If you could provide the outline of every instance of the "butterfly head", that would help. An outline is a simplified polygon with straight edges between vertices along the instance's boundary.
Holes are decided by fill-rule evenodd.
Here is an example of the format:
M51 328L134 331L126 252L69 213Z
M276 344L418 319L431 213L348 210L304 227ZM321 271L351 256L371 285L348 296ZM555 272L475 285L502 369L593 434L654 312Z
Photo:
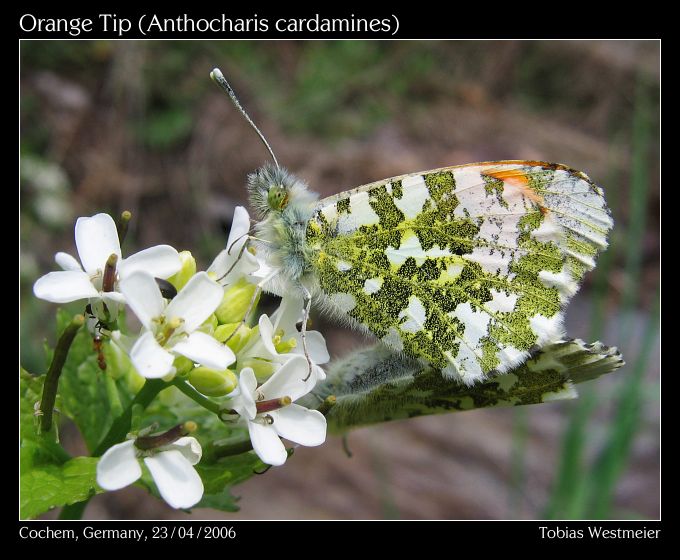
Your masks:
M270 210L275 211L282 211L287 205L289 201L289 190L282 184L278 185L273 185L269 188L267 200Z
M284 169L271 164L266 164L255 172L249 175L247 184L251 203L261 219L273 213L280 214L287 210L291 204L296 204L300 202L312 202L316 197L309 192L305 183Z

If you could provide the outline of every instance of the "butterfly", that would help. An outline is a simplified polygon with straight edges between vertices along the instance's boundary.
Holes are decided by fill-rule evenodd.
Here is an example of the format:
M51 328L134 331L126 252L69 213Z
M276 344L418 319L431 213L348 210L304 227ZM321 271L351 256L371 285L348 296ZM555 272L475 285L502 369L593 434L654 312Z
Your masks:
M259 217L253 238L258 250L264 252L273 272L261 282L261 287L276 294L299 293L304 301L303 339L312 301L328 315L379 339L390 351L438 371L445 377L469 385L512 370L545 346L562 338L564 309L586 273L594 267L597 254L607 247L607 237L614 224L602 190L584 173L559 164L536 161L512 160L468 164L397 176L368 184L320 200L303 181L280 166L266 140L244 111L218 69L210 75L223 87L269 148L274 164L266 164L248 177L249 198Z

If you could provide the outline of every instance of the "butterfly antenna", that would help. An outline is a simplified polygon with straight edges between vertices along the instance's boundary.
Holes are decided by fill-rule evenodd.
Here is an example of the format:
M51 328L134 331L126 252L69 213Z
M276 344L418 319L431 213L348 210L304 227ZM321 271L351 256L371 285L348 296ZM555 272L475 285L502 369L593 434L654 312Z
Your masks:
M214 68L210 74L211 79L225 91L229 96L234 105L256 132L269 152L278 170L280 167L276 157L272 149L264 136L241 105L234 91L222 73L218 68Z

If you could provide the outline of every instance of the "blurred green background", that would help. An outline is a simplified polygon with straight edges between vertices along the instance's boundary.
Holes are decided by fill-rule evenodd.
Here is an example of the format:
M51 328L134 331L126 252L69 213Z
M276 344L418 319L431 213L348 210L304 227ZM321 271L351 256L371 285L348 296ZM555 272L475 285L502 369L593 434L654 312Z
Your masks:
M331 437L323 448L299 449L285 467L272 469L239 487L242 509L238 514L198 511L199 518L447 518L451 519L522 518L659 518L659 69L659 41L316 41L312 42L94 41L21 41L21 227L20 231L21 363L31 372L45 371L43 339L54 340L53 307L32 297L31 286L39 276L56 268L52 255L61 249L75 254L73 227L75 217L130 209L134 217L125 253L163 242L192 251L204 268L223 246L235 204L246 204L245 177L268 158L259 140L207 75L215 65L223 70L283 164L324 196L390 176L443 166L498 159L528 159L561 162L586 172L603 187L616 220L610 247L567 312L568 335L619 346L628 364L609 378L583 387L579 401L417 419L353 432L348 441L354 457L346 458L339 440ZM91 518L185 518L135 487L93 499L85 515ZM364 344L361 337L314 317L335 357ZM78 436L68 425L63 436L73 452L80 450Z

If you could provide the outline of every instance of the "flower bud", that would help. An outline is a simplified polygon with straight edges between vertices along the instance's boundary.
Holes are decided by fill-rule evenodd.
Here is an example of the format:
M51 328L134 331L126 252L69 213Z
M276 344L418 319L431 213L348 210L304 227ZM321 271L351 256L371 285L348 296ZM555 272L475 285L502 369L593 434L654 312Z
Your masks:
M188 374L194 367L194 362L188 358L184 356L177 356L174 361L173 364L176 370L176 375L180 376L184 376Z
M215 329L213 337L222 343L226 342L227 346L235 353L237 353L244 348L251 338L254 330L239 323L232 323L227 324L221 325ZM238 330L234 333L237 328Z
M188 379L192 386L201 393L207 396L214 397L218 397L226 395L230 393L236 388L238 381L236 375L228 369L219 371L205 367L199 367L192 370L189 374Z
M224 324L241 322L248 311L254 294L256 289L255 285L248 282L245 278L241 278L226 290L223 297L222 302L215 312L220 324ZM258 303L255 300L253 307Z
M203 331L208 333L212 333L218 328L219 324L217 317L213 314L211 314L209 318L204 322L203 326L208 328Z
M196 274L196 262L190 251L181 251L179 255L181 263L181 267L179 271L169 278L168 280L179 292L190 279L190 278Z
M254 358L248 358L238 362L241 369L247 367L252 368L258 382L261 383L265 381L275 372L275 366L270 362L262 359Z
M131 367L133 368L132 364L127 354L117 345L104 342L101 347L107 368L106 369L108 375L117 380L125 375Z

